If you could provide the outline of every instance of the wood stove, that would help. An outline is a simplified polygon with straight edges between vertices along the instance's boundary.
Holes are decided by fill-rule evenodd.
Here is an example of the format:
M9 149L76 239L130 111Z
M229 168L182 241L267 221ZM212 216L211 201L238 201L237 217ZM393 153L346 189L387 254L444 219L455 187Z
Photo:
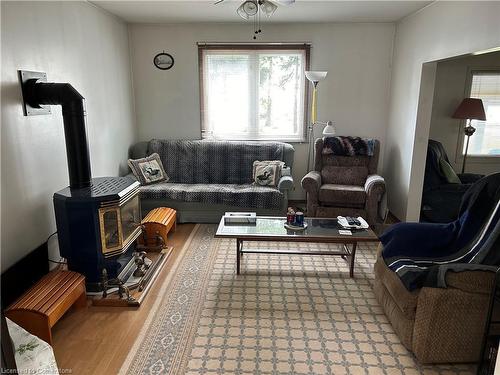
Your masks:
M86 279L87 292L102 294L102 299L106 299L110 290L117 291L120 301L114 301L112 305L118 306L139 304L170 253L172 248L156 249L160 254L151 258L146 258L146 247L138 248L135 241L142 234L140 202L138 192L139 183L130 177L106 177L92 178L85 122L86 117L84 97L68 83L46 83L46 73L36 72L18 71L23 97L24 112L26 116L50 114L50 110L46 105L61 105L63 118L70 185L53 195L60 254L67 259L69 269L83 274ZM141 293L138 299L132 297L129 292L136 287ZM126 293L126 299L122 301L122 295Z
M128 177L106 177L102 178L93 178L89 187L76 189L66 188L54 194L54 204L61 256L66 258L70 269L84 274L86 277L87 291L103 291L103 273L104 269L108 279L123 278L122 272L132 260L135 249L135 241L141 232L140 202L138 192L139 183Z

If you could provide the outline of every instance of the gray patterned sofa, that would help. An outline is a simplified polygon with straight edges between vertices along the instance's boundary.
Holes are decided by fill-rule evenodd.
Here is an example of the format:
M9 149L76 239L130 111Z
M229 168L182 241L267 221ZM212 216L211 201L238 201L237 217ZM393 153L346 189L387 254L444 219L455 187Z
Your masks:
M160 140L154 139L148 142L140 142L130 147L129 158L138 159L154 153L159 153L169 181L140 186L141 205L143 214L156 207L164 206L176 209L179 222L218 223L225 211L248 211L270 216L285 215L288 202L288 191L294 187L291 175L282 176L277 187L257 186L252 183L252 168L254 160L283 160L287 167L293 167L294 149L290 144L278 142L238 142L203 140Z

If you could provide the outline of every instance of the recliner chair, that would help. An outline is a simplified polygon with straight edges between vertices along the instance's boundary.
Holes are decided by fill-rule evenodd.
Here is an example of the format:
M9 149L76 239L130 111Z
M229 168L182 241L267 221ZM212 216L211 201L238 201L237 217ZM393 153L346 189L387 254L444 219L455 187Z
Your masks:
M374 140L373 155L340 156L331 154L323 154L323 138L318 138L315 143L315 157L314 170L305 175L300 183L307 194L307 216L314 217L361 216L371 225L382 223L386 216L380 206L383 197L386 191L385 180L377 174L377 168L380 149L380 144L378 140Z
M440 164L441 158L449 163L449 159L443 146L440 142L430 139L428 144L421 209L421 214L420 221L440 223L447 223L455 220L459 212L460 203L464 194L470 187L474 183L484 176L479 174L463 173L465 174L458 174L461 183L449 183L442 170Z
M500 173L487 176L476 183L464 197L460 211L460 218L449 224L413 223L398 223L380 237L385 246L379 253L374 268L375 275L373 288L377 299L403 345L413 353L420 363L475 362L479 360L495 273L500 265L500 231L499 227ZM452 237L447 238L445 233L452 233Z

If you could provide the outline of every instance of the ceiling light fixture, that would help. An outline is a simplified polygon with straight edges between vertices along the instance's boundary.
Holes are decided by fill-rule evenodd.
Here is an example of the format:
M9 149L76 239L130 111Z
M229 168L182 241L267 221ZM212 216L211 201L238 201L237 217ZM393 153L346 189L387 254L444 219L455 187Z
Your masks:
M256 16L259 10L259 6L257 0L247 0L240 5L237 10L237 14L241 17L246 20L250 20L250 17Z
M269 17L274 14L274 13L278 7L273 3L269 1L262 1L262 3L260 6L260 10L268 17Z
M267 0L245 0L237 9L236 11L239 16L244 19L247 20L253 19L254 27L254 31L253 40L257 39L257 35L262 32L261 27L261 12L265 17L270 17L274 14L278 7L275 2L287 5L289 5L295 2L295 0L273 0L275 1ZM225 0L217 0L214 4L219 4Z

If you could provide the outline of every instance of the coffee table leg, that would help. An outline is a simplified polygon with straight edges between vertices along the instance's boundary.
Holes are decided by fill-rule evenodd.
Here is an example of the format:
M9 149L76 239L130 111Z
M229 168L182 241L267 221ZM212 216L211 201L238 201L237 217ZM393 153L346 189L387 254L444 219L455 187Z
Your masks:
M240 273L240 262L241 250L242 240L238 239L236 240L237 250L236 256L237 270L237 275L241 274Z
M355 241L352 246L352 249L350 259L350 271L349 273L351 278L354 277L354 270L355 256L357 244Z

